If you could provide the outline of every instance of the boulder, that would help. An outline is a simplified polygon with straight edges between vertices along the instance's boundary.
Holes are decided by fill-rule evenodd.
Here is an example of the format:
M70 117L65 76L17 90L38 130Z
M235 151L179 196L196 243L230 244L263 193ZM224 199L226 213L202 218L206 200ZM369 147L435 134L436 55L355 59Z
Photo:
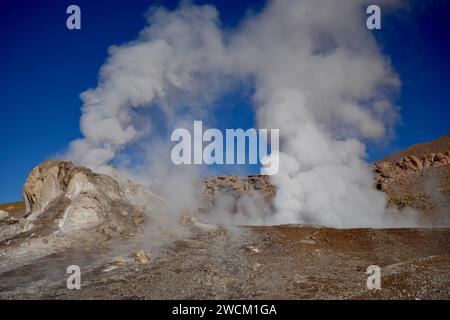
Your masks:
M436 167L442 167L447 165L448 164L448 160L445 154L443 153L436 153L434 160L433 166Z
M422 170L423 168L423 164L421 160L414 155L410 155L409 158L409 159L413 165L414 165L417 170Z

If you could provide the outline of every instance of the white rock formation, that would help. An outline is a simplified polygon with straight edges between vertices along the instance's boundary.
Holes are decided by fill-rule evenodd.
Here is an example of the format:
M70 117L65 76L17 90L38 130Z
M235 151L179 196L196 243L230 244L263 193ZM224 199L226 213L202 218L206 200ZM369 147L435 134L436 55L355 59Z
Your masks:
M54 160L42 163L32 170L27 179L23 189L23 196L26 203L26 214L19 219L13 219L7 214L5 219L0 221L0 241L8 250L0 253L0 274L49 255L61 253L69 248L88 249L98 245L104 248L112 243L110 240L138 240L147 243L162 243L161 236L167 230L160 222L166 216L164 210L160 210L165 204L164 200L142 187L133 183L117 172L111 171L117 179L105 174L96 173L87 168L74 166L71 162ZM119 246L122 251L127 246L126 241ZM6 215L0 211L0 218ZM176 236L183 234L177 230Z
M42 163L32 170L24 186L23 196L26 203L28 229L30 229L30 223L41 221L51 222L57 220L57 227L64 232L70 232L83 229L90 229L103 225L102 230L114 230L120 232L126 229L128 225L144 220L142 215L150 209L158 207L164 200L121 176L120 182L108 175L95 173L87 168L74 166L71 162L52 160Z

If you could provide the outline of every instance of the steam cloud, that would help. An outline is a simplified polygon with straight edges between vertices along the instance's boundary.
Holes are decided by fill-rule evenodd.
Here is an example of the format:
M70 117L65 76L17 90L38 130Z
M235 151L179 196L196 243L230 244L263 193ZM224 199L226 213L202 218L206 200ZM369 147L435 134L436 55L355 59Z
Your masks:
M365 160L365 148L362 141L385 138L390 135L390 131L398 116L390 97L400 88L400 81L379 49L371 31L365 27L367 1L280 0L271 2L259 14L250 14L236 29L228 30L221 26L216 9L212 6L199 6L183 3L174 11L157 8L150 11L148 18L149 25L142 30L137 40L109 49L109 58L101 69L97 88L86 91L81 95L84 104L80 127L85 137L70 144L67 157L80 164L95 168L120 157L129 146L140 145L154 161L140 165L140 170L150 170L149 180L163 184L163 180L174 182L179 171L168 177L172 171L163 165L168 159L156 159L163 143L156 137L160 124L147 110L157 110L167 126L181 125L187 118L200 119L213 116L216 101L238 81L252 82L255 88L253 99L258 126L262 128L280 128L280 172L271 179L278 189L274 202L275 214L264 223L306 223L339 227L380 226L393 225L394 221L387 217L385 195L373 189L371 174ZM383 10L394 9L400 5L396 1L384 1ZM125 162L122 169L137 173L135 165ZM190 176L185 171L183 177Z

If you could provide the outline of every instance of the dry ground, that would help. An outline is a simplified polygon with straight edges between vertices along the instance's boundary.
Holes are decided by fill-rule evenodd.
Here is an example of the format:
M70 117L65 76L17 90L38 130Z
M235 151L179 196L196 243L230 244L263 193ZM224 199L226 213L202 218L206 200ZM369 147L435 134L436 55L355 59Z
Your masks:
M22 216L25 212L25 203L22 201L18 201L16 202L6 203L0 204L0 210L6 211L7 212L11 215L15 217Z
M49 256L34 263L0 275L0 298L55 299L282 299L450 299L450 229L336 229L299 226L278 226L273 227L248 227L231 230L193 227L192 235L166 245L146 248L151 260L145 264L136 262L131 255L121 254L124 259L119 263L113 261L114 252L74 252ZM67 290L65 268L71 264L79 264L82 270L82 288L78 290ZM374 263L382 268L382 290L371 291L366 288L366 268Z

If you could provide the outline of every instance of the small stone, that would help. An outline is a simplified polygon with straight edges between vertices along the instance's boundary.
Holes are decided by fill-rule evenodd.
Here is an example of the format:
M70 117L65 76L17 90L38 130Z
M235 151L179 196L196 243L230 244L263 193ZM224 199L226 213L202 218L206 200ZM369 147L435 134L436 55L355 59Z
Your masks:
M127 264L127 260L122 257L115 257L117 258L113 259L111 263L114 265L119 266L123 266Z
M260 249L257 248L253 246L248 246L247 245L246 250L254 253L259 253L261 252Z
M103 268L103 272L109 272L114 270L118 268L118 266L113 265L108 267L104 269Z
M135 216L133 219L133 221L136 227L137 226L138 226L143 223L144 220L142 216Z
M149 258L143 249L139 250L134 253L135 259L137 261L141 263L147 263L149 262Z
M301 240L300 242L306 244L312 244L312 245L317 243L313 240L307 240L309 239L305 240Z
M253 270L256 271L260 270L262 266L261 264L257 263L253 266Z
M193 215L189 212L185 212L181 217L179 221L180 221L181 224L186 225L195 224L197 221Z

